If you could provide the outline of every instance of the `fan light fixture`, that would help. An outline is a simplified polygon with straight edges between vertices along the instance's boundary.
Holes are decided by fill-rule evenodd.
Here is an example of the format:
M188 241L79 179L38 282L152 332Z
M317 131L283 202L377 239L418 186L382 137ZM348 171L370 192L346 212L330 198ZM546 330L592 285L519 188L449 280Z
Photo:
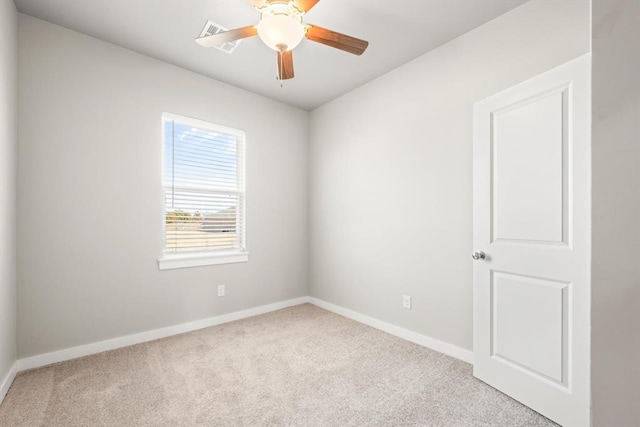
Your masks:
M208 35L204 32L202 36L194 40L203 47L215 47L258 35L266 45L277 52L278 68L278 80L285 80L294 78L293 49L301 42L302 38L360 56L367 49L369 42L317 26L303 23L303 16L321 0L247 0L249 4L262 14L260 21L257 25L251 25Z
M302 23L302 16L295 8L288 4L274 3L265 7L262 11L262 16L257 28L258 35L263 42L270 48L280 52L288 51L294 49L301 41L305 35L305 29Z

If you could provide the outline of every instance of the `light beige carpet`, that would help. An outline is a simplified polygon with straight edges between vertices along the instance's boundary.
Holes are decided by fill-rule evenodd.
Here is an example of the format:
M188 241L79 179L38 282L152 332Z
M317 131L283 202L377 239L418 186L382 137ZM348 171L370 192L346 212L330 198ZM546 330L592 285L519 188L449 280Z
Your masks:
M280 426L394 426L409 425L434 426L551 426L550 421L474 378L470 365L307 304L243 320L164 339L69 361L19 374L0 408L0 426Z

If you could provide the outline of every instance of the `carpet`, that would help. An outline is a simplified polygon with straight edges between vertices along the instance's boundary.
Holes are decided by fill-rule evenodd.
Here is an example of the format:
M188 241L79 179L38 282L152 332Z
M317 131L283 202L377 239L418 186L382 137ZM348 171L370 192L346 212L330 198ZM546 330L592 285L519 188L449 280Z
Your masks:
M308 304L304 304L270 313L192 332L64 362L18 374L0 409L0 426L368 426L555 426L552 422L473 377L471 365Z

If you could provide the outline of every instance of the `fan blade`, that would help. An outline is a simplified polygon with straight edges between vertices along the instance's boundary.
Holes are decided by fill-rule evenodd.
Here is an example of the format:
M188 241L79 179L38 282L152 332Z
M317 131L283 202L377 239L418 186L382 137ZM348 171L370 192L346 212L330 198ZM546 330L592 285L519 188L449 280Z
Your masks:
M229 42L257 35L257 28L254 24L253 26L249 26L231 30L218 33L213 35L197 38L195 41L203 47L208 47L219 46Z
M320 0L293 0L293 4L295 8L299 10L301 12L307 12L315 6Z
M366 49L369 43L366 41L316 26L307 25L306 38L312 41L327 45L356 55L361 55Z
M288 50L290 51L277 52L278 56L278 65L279 79L282 80L290 79L294 77L293 54L293 50Z

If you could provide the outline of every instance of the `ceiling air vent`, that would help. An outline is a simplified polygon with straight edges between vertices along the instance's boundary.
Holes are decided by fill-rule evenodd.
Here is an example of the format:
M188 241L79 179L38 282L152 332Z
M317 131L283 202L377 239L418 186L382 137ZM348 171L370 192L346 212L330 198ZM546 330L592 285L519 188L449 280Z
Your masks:
M218 24L211 21L207 21L199 37L203 37L213 35L222 32L227 31L228 29ZM241 40L236 40L231 42L228 42L220 46L213 46L216 48L229 54L233 52L239 44Z

